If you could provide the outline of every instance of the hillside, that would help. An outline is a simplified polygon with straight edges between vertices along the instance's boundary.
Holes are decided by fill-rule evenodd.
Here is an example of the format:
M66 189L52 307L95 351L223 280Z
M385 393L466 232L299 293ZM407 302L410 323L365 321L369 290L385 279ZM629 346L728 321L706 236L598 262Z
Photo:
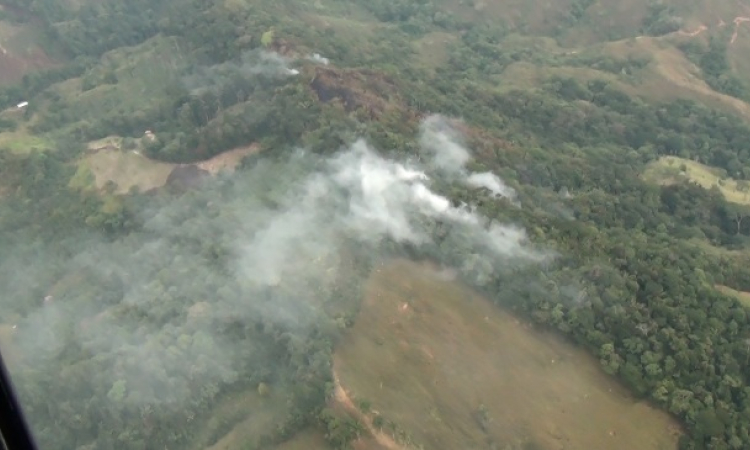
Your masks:
M749 449L750 269L750 5L736 0L433 0L225 0L5 0L0 2L0 280L0 342L42 447L81 450L118 448L387 450L481 448L554 450L560 448Z

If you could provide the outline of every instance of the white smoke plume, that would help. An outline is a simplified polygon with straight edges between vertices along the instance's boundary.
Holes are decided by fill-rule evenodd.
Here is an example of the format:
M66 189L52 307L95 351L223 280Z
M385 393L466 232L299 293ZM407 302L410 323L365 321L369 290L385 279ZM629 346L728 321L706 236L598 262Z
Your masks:
M486 188L496 196L504 197L513 200L517 197L515 190L505 184L498 175L489 172L471 173L466 169L466 165L471 159L470 153L462 142L461 136L444 116L434 115L425 119L421 127L420 143L424 155L432 167L446 176L455 179L460 179L463 183L473 187Z
M432 115L425 119L420 128L421 133L420 140L420 144L424 153L431 161L433 167L447 175L465 177L465 165L470 159L470 155L467 149L462 145L460 136L450 124L447 119L439 115Z
M283 78L299 74L298 70L292 67L294 60L273 51L261 50L250 50L242 54L238 61L232 61L207 67L199 67L191 74L183 78L183 83L192 95L198 95L207 90L218 89L234 77L250 78L260 76L273 79Z
M457 206L432 188L433 177L454 176L469 184L484 186L502 196L510 196L512 191L491 174L468 174L464 167L470 156L455 132L440 117L427 119L420 137L424 151L432 156L426 168L385 158L361 139L331 158L324 158L301 151L286 159L261 159L255 166L227 180L217 180L166 205L155 207L142 230L113 242L80 242L78 255L61 261L71 273L85 272L103 286L95 295L77 291L77 282L67 287L75 294L40 307L19 324L23 353L31 355L48 371L53 371L59 346L53 331L67 328L80 347L110 364L110 370L98 376L110 378L114 386L111 397L136 404L167 402L174 404L189 400L192 392L188 384L175 384L169 389L160 388L176 374L189 374L190 383L215 384L230 383L238 377L238 362L256 350L230 341L212 326L215 321L236 320L264 322L303 331L325 319L319 297L329 291L341 267L341 242L351 242L377 253L383 241L401 243L436 252L446 252L455 267L481 284L503 267L544 261L549 255L532 248L522 228L490 222L467 206ZM435 227L445 223L451 230L442 244L435 241ZM202 254L224 253L221 266ZM0 274L16 269L0 261ZM258 356L257 365L268 363Z
M328 58L322 56L318 53L313 53L313 54L307 57L307 59L313 62L318 63L324 65L329 65L330 61Z
M515 198L516 194L515 190L508 186L496 175L490 172L483 172L481 173L472 173L466 179L466 183L474 187L483 187L489 190L495 195L512 199Z

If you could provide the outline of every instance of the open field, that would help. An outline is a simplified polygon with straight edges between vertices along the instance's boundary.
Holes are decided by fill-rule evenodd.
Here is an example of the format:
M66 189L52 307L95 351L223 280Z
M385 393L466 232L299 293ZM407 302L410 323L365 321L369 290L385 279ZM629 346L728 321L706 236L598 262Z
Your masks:
M507 445L544 449L572 448L643 449L675 449L679 426L668 415L629 397L627 391L601 370L597 361L584 351L562 342L555 336L534 330L458 283L443 278L434 270L410 262L398 261L376 270L367 286L362 311L335 355L336 374L350 397L371 402L372 408L410 434L414 442L431 449L485 448L493 443L502 449Z
M717 186L728 201L740 204L750 204L750 189L745 189L743 180L737 181L725 176L722 170L715 168L690 160L672 156L666 156L649 164L643 174L643 178L647 181L659 184L670 184L682 179L688 179L707 189Z
M513 63L504 71L499 79L505 87L529 89L539 85L552 76L572 77L584 82L596 79L604 80L626 93L650 101L672 101L676 99L691 99L706 105L744 118L750 122L750 105L741 100L715 91L702 78L701 70L667 40L660 38L640 37L610 42L604 44L567 51L553 45L538 47L538 55L546 54L548 59L554 57L558 59L560 65L552 66L524 61ZM649 61L644 67L617 74L583 66L575 60L580 58L596 58L625 60L631 58Z
M228 396L215 408L211 415L214 419L208 421L202 430L198 439L196 449L201 448L208 450L244 450L250 442L255 442L261 436L272 431L282 418L286 411L287 406L283 392L272 390L267 397L261 397L254 388ZM222 435L216 442L209 446L203 446L208 437L215 433L221 421L236 421L236 423L227 433ZM295 449L291 445L289 449Z
M167 86L178 81L178 68L181 63L182 53L175 40L162 37L154 37L137 46L120 48L104 54L98 64L80 78L73 78L54 86L53 91L62 97L69 110L69 114L83 121L93 121L114 111L126 114L136 114L155 104L166 95L165 90ZM108 75L113 79L109 82L104 82ZM85 86L89 79L93 86Z
M720 285L716 285L715 288L726 295L734 296L738 299L743 306L750 308L750 292L738 291L728 287Z
M79 166L78 170L71 183L71 187L82 188L91 187L91 180L97 189L103 189L110 181L116 184L116 193L127 193L131 188L136 187L142 191L146 191L163 186L175 165L151 160L140 154L130 151L104 150L85 157Z
M164 186L173 170L182 165L156 161L148 158L141 153L141 147L139 142L134 150L122 150L123 139L117 136L113 136L89 143L88 149L92 152L81 159L76 173L70 181L69 186L75 189L103 189L110 181L117 186L115 193L122 194L129 192L131 188L136 187L143 192ZM222 171L231 171L240 164L243 158L261 150L258 145L254 144L249 146L239 147L217 155L212 158L195 164L199 168L215 175Z
M625 42L621 41L605 46L606 51L613 54L624 53L629 50L652 56L652 62L643 71L640 75L640 82L631 93L659 100L672 100L678 98L688 98L741 116L750 121L750 105L736 98L715 91L703 80L701 71L697 66L687 59L681 51L667 44L666 41L654 38L642 37L633 41Z
M309 429L296 434L293 438L277 446L272 450L332 450L325 440L322 432L315 430ZM357 450L363 450L358 448Z
M8 150L17 154L26 154L35 151L39 151L48 150L54 148L53 143L47 139L43 137L30 134L21 126L17 131L0 132L0 149Z
M42 47L46 39L42 26L36 18L28 16L24 18L24 22L10 19L18 14L7 7L0 6L0 60L0 85L5 85L15 83L21 80L24 75L31 72L52 67L58 64Z

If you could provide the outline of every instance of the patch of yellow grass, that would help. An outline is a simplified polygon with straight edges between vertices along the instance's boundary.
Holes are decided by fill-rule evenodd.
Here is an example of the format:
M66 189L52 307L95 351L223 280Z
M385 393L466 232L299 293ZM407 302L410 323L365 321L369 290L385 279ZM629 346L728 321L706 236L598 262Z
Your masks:
M99 140L92 141L87 144L87 147L89 150L96 151L104 149L115 149L119 150L122 146L123 138L119 136L109 136Z
M79 167L83 166L75 176L73 180L87 179L89 171L93 175L96 188L101 189L105 187L109 181L117 185L115 193L122 194L127 193L132 187L137 187L142 191L146 191L163 186L166 182L175 165L151 160L141 154L132 151L102 150L86 157L82 160Z
M750 182L743 180L735 180L726 176L725 171L690 160L673 156L665 156L651 163L647 166L643 174L644 180L663 185L674 183L682 179L688 179L707 189L717 187L728 201L739 204L750 204L750 189L744 189L742 185L747 183L750 188Z
M634 39L630 39L608 43L602 46L601 50L606 54L615 55L622 57L647 55L651 57L651 63L638 74L638 83L634 86L624 86L625 90L633 95L639 95L649 99L658 100L671 100L679 98L689 98L716 108L724 110L750 120L750 105L736 98L715 91L703 80L701 69L687 59L681 51L673 46L674 42L668 38L639 37Z
M602 449L618 450L675 448L679 426L669 415L631 397L614 379L603 372L598 361L582 349L574 347L551 334L536 330L493 305L488 300L450 279L450 275L408 261L399 261L377 269L368 282L362 307L354 325L336 350L334 362L341 384L353 399L370 401L373 409L411 435L413 443L429 448L461 449L490 447L492 443L512 445L516 447ZM487 417L484 427L479 418L482 410Z
M251 145L237 148L223 152L207 160L202 161L196 164L200 169L205 170L214 175L215 175L222 171L233 171L242 161L247 156L259 152L261 148L258 144L253 144Z
M123 138L118 136L111 136L100 140L89 142L88 147L91 153L80 160L76 172L69 182L68 186L73 189L86 190L102 190L110 181L116 185L115 194L124 194L129 192L131 188L136 187L143 192L163 186L171 173L180 164L174 164L153 160L141 154L142 144L138 142L135 150L122 150ZM232 149L195 164L199 168L215 175L222 171L233 171L241 162L243 158L257 152L261 149L257 143Z
M716 285L715 288L724 294L729 296L733 296L738 299L741 304L746 307L750 308L750 292L740 291L735 290L726 286L720 285Z

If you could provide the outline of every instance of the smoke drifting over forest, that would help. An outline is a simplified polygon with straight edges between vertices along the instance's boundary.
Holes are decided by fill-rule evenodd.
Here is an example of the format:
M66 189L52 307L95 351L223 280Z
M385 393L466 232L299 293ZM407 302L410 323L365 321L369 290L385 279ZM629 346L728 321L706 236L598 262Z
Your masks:
M430 166L440 172L445 176L461 179L464 183L474 187L482 187L490 190L493 194L511 199L515 198L516 192L508 186L496 175L490 172L476 173L469 174L465 167L466 163L470 160L470 154L461 141L461 136L449 123L443 116L434 115L427 118L422 124L420 141L423 151L430 160Z
M195 73L190 74L183 79L183 84L193 95L197 95L206 90L217 89L227 84L227 80L238 77L244 79L260 76L271 78L281 78L295 75L299 72L291 66L295 60L272 51L258 50L245 51L238 60L195 69Z
M432 255L445 255L467 274L482 279L503 267L539 262L549 256L528 246L524 230L512 225L490 223L466 205L458 206L431 189L432 177L449 177L456 182L486 187L500 195L512 198L515 193L494 174L471 174L465 167L471 156L456 133L442 117L430 117L421 129L424 166L385 159L362 139L328 159L300 150L287 157L259 160L252 168L227 178L218 179L165 204L152 206L142 229L114 242L90 239L76 241L77 255L69 259L59 254L34 253L57 275L37 277L51 283L42 294L54 297L19 321L15 341L30 369L21 383L33 382L34 374L79 371L81 377L95 377L108 387L109 401L131 405L168 404L175 407L239 378L250 365L273 374L278 363L267 348L253 340L237 343L216 324L237 321L281 328L293 336L303 336L313 328L333 319L325 311L326 300L336 293L346 266L341 257L346 245L355 244L378 256L383 243L412 245ZM0 278L12 284L7 291L18 295L16 302L38 303L39 289L30 289L31 279L11 276L19 271L12 258L4 257L0 266ZM98 369L64 360L70 345L95 358ZM51 384L46 389L68 389L70 396L86 395L86 388ZM449 228L439 244L435 232L438 222Z
M280 79L300 74L298 70L294 68L295 62L304 61L315 64L328 65L331 60L317 53L298 58L291 57L282 55L276 52L264 50L251 50L243 53L237 61L230 61L215 65L196 68L194 73L189 74L183 78L183 86L194 95L198 95L208 90L217 90L229 84L229 80L240 78L245 80L260 76L270 79Z

